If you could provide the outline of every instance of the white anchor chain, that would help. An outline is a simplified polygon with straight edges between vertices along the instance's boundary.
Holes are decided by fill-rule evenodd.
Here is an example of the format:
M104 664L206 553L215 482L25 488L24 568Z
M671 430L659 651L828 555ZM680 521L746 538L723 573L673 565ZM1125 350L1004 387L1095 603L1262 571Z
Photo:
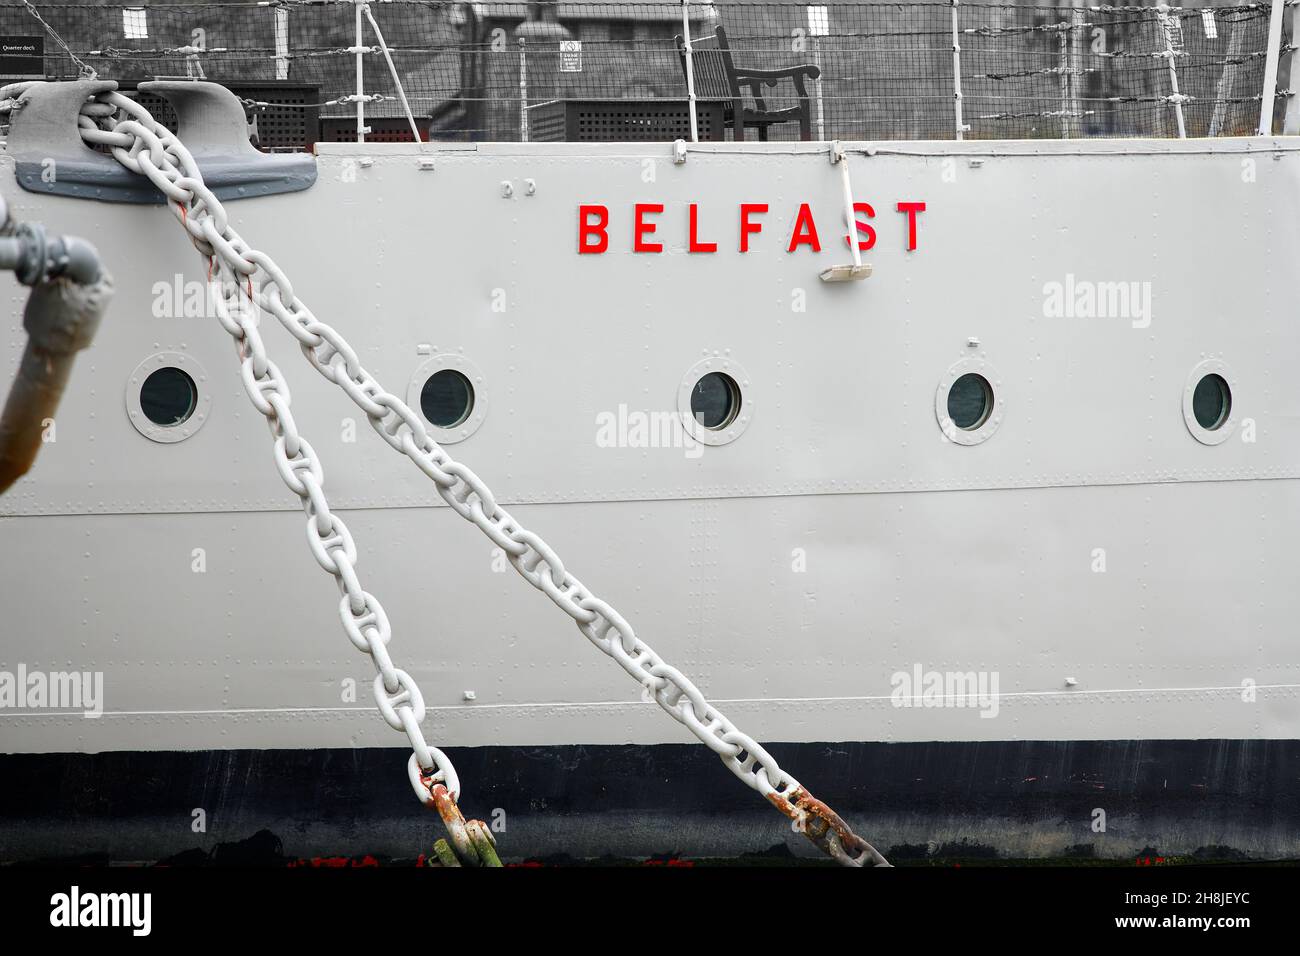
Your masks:
M803 788L761 745L740 730L702 695L699 689L637 636L619 612L583 585L542 538L516 521L472 470L455 460L430 437L420 416L375 379L340 332L318 319L295 294L291 282L271 257L249 246L230 225L226 209L206 185L188 149L140 105L117 92L101 93L80 118L82 138L90 145L106 145L123 166L150 179L164 195L198 250L217 266L221 325L239 342L242 378L252 402L267 418L275 439L276 464L286 484L301 498L308 517L308 539L318 563L335 576L343 595L339 612L350 641L373 657L379 673L375 683L376 698L387 723L408 734L414 750L410 763L412 784L423 803L431 805L430 786L441 781L455 797L460 789L449 760L419 734L425 707L413 679L392 667L385 648L392 633L379 601L361 588L355 572L356 548L341 519L329 509L322 490L323 471L309 444L298 434L289 410L289 392L276 366L267 358L248 299L276 317L297 340L310 365L350 396L385 443L409 458L430 479L445 502L501 548L518 573L574 620L580 632L642 685L665 712L688 729L738 777L792 819L799 830L840 863L851 866L888 865L881 855Z
M413 751L407 767L413 788L425 806L434 806L430 787L441 782L456 801L460 794L459 778L446 754L426 742L420 726L427 712L415 679L394 666L387 649L393 632L380 600L362 588L356 569L358 551L344 520L330 509L324 490L324 470L311 445L300 435L291 412L288 383L267 355L258 326L258 314L249 298L255 266L265 258L251 248L229 227L223 206L205 186L197 165L186 148L139 104L114 92L99 99L134 119L121 119L108 131L82 122L82 136L87 142L107 145L124 167L148 177L171 201L170 205L217 273L208 278L220 325L234 337L241 360L241 378L251 402L265 416L273 436L275 465L283 481L301 500L308 517L307 540L318 565L334 576L341 594L339 617L351 644L370 656L378 672L374 684L375 700L386 724L407 736ZM319 342L327 342L330 330L322 329Z
M235 340L241 360L241 378L252 404L265 416L273 437L275 464L286 485L299 496L308 516L307 539L316 562L334 577L342 594L338 613L351 644L371 657L378 673L373 686L376 703L385 721L395 730L406 733L413 750L407 769L414 790L425 806L434 807L431 786L441 782L456 801L461 789L453 764L441 750L428 744L420 727L426 713L422 695L413 677L394 666L387 648L393 632L380 601L362 588L356 570L357 548L343 519L331 511L323 489L324 469L310 444L300 435L291 412L289 387L276 365L267 357L257 324L257 314L228 263L218 260L218 278L209 283L219 322Z

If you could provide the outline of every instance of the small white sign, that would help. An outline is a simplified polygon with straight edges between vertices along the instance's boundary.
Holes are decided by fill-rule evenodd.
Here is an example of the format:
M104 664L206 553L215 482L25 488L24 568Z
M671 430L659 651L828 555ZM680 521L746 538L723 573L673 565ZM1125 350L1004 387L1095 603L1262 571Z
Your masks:
M1205 37L1208 39L1217 39L1217 27L1214 10L1209 8L1205 8L1200 11L1203 23Z
M149 35L148 30L147 10L142 7L127 7L122 10L123 26L123 35L125 39L147 39Z
M560 41L560 72L582 72L582 42L577 40Z
M829 18L828 5L808 5L807 12L809 35L817 37L829 35Z

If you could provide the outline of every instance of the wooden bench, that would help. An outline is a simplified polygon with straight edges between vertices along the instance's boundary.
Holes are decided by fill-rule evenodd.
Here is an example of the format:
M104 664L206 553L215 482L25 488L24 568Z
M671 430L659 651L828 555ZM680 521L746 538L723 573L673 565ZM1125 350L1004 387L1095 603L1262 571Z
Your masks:
M800 139L811 140L810 103L805 81L820 77L820 69L813 65L801 65L779 70L769 70L737 67L732 57L724 28L718 26L713 37L704 37L692 41L692 63L696 101L723 101L726 105L726 120L733 125L735 140L744 141L744 130L748 125L757 128L760 141L766 141L768 126L795 120L799 121ZM764 86L774 87L784 79L791 79L800 105L782 109L768 109L762 91ZM676 39L684 76L686 71L686 56L684 39L679 34ZM752 107L745 103L745 89L753 99Z

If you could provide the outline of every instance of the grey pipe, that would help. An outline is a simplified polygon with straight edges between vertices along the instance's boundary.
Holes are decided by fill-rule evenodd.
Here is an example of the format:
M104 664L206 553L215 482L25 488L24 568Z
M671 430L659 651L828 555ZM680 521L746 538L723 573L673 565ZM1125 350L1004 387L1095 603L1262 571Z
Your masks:
M14 272L19 281L26 285L34 285L55 278L66 277L80 284L92 284L99 278L101 267L99 256L94 246L84 240L74 237L62 236L46 238L42 226L25 223L17 226L10 235L0 237L0 268Z

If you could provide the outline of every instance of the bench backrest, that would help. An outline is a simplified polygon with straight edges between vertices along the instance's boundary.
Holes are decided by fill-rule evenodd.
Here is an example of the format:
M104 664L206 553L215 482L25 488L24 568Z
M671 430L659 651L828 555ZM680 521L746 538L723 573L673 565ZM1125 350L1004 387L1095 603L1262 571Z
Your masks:
M741 95L724 28L717 27L714 35L692 40L692 63L694 78L694 86L697 99L737 99ZM682 63L683 75L685 75L685 45L679 35L678 45Z

